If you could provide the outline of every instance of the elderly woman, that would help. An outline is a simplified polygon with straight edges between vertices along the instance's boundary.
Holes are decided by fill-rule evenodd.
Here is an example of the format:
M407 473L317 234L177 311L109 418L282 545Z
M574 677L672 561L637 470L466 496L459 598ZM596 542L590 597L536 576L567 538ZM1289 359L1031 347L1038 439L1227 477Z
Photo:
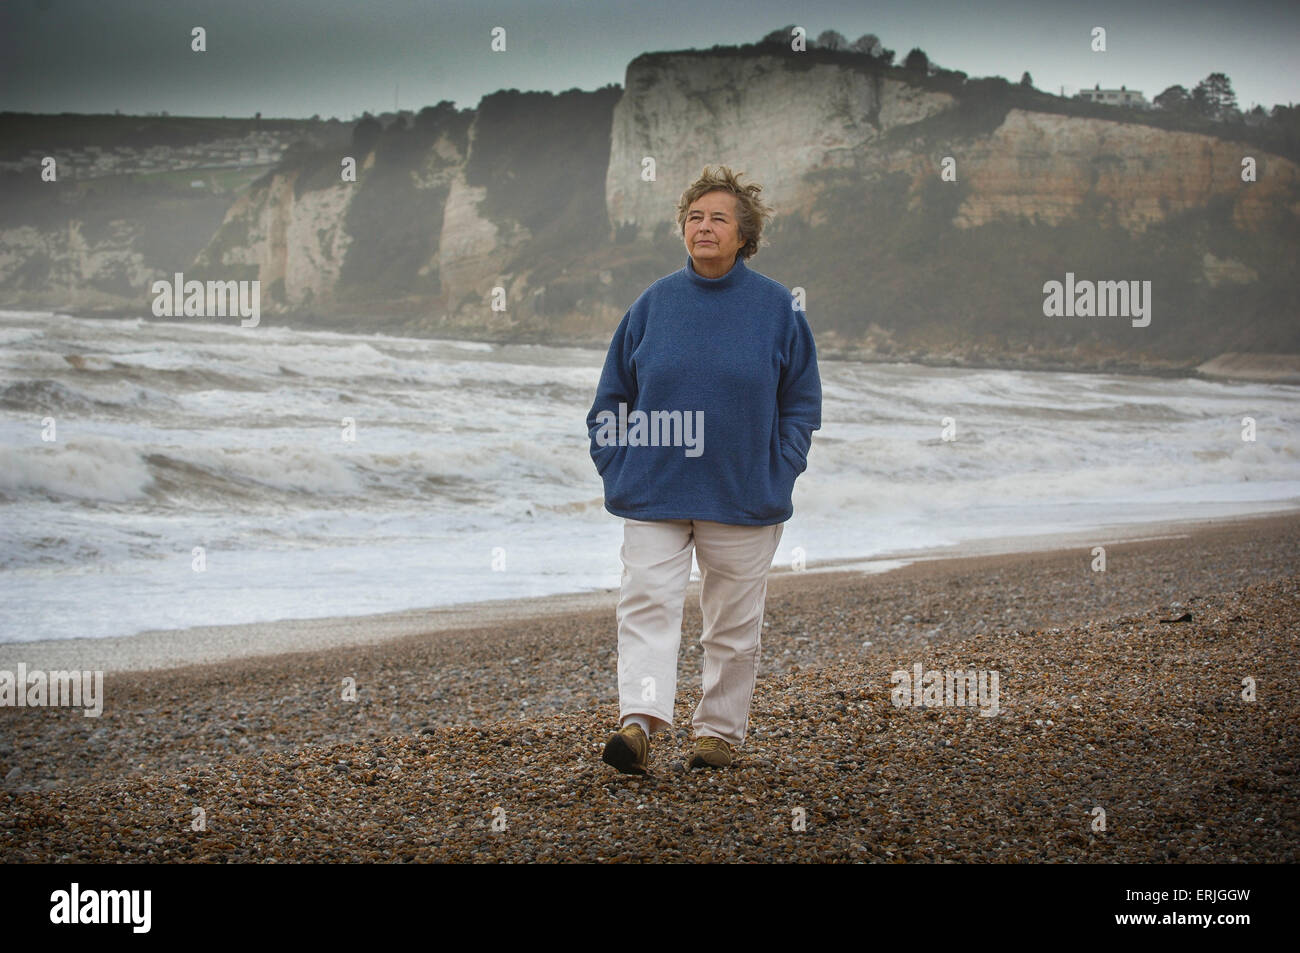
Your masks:
M727 767L746 737L761 641L767 575L792 507L792 484L806 467L812 432L820 428L821 388L813 336L789 289L744 264L759 248L762 226L773 211L760 200L761 185L744 184L727 167L709 168L682 195L676 212L689 258L684 268L653 283L636 300L615 331L588 420L592 458L604 484L606 510L624 519L622 588L617 610L620 728L606 742L602 759L622 773L646 774L652 733L672 726L684 598L694 554L701 570L703 693L692 719L696 745L691 767Z

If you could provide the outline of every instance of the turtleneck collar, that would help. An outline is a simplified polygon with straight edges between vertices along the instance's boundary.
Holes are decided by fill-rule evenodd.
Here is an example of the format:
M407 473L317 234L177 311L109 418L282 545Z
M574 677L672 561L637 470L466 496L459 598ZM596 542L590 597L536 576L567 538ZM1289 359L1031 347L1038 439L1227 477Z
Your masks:
M726 274L718 278L709 278L698 273L694 268L693 261L688 254L685 272L693 283L702 288L722 290L736 285L742 280L747 268L742 257L738 254L733 265Z

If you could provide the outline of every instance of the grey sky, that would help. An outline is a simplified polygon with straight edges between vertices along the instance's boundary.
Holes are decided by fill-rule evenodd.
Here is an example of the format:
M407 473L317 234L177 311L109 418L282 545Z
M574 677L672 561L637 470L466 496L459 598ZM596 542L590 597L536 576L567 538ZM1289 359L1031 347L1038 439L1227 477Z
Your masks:
M871 31L901 59L916 45L942 66L1015 80L1027 69L1039 88L1059 93L1097 84L1141 89L1149 98L1176 82L1190 88L1212 71L1229 75L1242 108L1300 102L1300 2L1273 0L1089 0L1085 3L1043 0L889 0L791 3L772 0L647 0L457 0L0 0L0 111L145 113L165 110L174 115L301 117L313 115L348 117L392 109L396 86L401 108L418 108L448 98L464 109L499 88L558 91L623 83L626 64L641 52L748 43L790 22L805 26L811 36L832 28L852 39ZM498 25L507 29L507 53L490 52L490 30ZM1095 25L1107 28L1107 53L1090 51L1090 31ZM208 52L190 52L190 29L206 27Z

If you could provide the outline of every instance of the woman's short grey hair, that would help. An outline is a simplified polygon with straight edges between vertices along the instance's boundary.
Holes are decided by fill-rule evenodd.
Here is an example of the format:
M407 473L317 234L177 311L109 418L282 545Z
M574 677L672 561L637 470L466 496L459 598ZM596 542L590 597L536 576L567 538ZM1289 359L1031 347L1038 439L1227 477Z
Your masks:
M744 173L734 173L726 166L711 167L706 166L699 178L688 187L679 200L677 215L680 233L684 236L686 218L692 204L705 194L716 191L728 192L736 197L738 231L746 240L738 251L738 256L747 259L757 254L765 221L771 217L774 210L765 204L759 196L763 187L756 183L741 185L739 179Z

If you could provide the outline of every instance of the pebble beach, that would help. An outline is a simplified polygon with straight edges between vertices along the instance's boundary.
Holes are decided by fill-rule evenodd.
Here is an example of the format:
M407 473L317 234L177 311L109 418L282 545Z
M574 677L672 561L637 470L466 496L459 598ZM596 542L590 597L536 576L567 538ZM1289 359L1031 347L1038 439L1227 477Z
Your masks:
M700 692L698 583L687 590L675 727L652 737L648 776L621 776L599 758L618 719L613 597L453 618L451 623L346 645L164 668L107 672L103 716L91 719L74 709L0 707L0 860L7 862L1029 862L1106 863L1295 862L1300 836L1296 775L1300 752L1300 516L1290 514L1196 525L1164 538L1106 543L1106 571L1094 571L1093 545L920 561L882 574L773 572L749 736L730 769L689 772L690 716ZM896 675L922 670L997 674L997 711L970 704L898 704Z

